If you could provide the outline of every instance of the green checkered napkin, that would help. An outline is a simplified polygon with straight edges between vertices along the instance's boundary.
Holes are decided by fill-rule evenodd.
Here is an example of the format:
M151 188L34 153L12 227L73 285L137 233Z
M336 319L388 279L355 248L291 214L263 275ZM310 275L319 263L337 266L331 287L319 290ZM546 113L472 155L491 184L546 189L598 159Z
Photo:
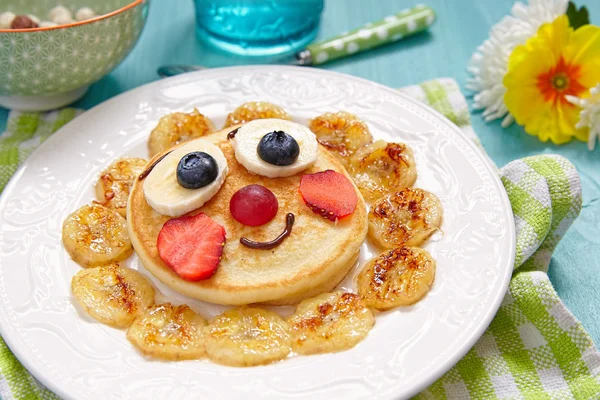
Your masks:
M509 289L497 314L488 329L474 347L453 369L416 397L424 399L600 399L600 356L588 334L560 300L553 288L546 273L554 249L565 232L579 213L581 206L581 189L577 172L570 162L559 156L541 155L514 161L499 171L513 208L517 233L517 253L514 272ZM10 113L7 132L0 136L0 191L22 161L49 135L77 114L75 109L66 109L46 115ZM467 105L455 81L448 79L439 79L401 89L401 91L433 107L446 116L473 140L479 143L470 123ZM58 399L43 387L20 365L0 338L0 398L4 400L15 399Z

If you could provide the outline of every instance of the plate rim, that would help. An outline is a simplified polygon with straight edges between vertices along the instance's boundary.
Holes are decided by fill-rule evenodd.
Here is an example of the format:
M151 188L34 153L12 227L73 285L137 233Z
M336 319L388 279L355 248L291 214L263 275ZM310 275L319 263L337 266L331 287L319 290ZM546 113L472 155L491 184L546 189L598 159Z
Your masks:
M507 241L512 242L508 259L510 266L503 271L503 275L499 277L500 290L494 296L491 308L484 312L480 322L467 338L444 363L439 366L419 385L414 386L413 390L407 393L407 399L415 396L440 378L460 361L473 347L485 332L497 313L508 290L516 254L516 228L514 222L514 216L508 195L501 181L497 168L483 147L478 147L474 141L461 131L459 127L442 114L430 106L415 99L397 89L382 84L368 79L340 72L310 67L305 67L286 65L272 65L250 64L249 65L212 68L186 73L149 82L118 94L82 112L55 132L28 156L29 158L42 151L54 141L69 136L67 128L74 120L98 109L108 103L119 102L121 98L137 91L141 91L153 85L161 85L167 86L180 80L192 80L192 76L198 76L218 70L226 74L230 72L249 72L258 68L280 72L285 69L290 72L311 70L317 74L334 76L376 87L394 96L398 96L437 118L449 129L454 133L462 137L467 144L479 157L488 171L494 184L499 190L500 204L508 214ZM62 387L46 377L42 369L25 356L25 351L10 334L10 328L0 324L0 335L8 347L16 358L30 374L48 389L63 399L72 399L71 394L63 391ZM4 222L1 216L6 204L7 194L16 187L21 176L27 167L27 158L13 174L0 195L0 229ZM398 399L393 394L389 399Z

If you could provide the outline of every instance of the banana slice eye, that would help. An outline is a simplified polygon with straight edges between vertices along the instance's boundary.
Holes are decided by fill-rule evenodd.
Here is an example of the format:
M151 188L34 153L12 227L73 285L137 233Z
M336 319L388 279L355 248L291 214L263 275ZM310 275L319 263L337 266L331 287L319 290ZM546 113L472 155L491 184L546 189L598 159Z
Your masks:
M251 172L271 178L292 176L311 166L316 161L318 152L318 144L315 134L303 125L290 121L278 119L261 119L248 122L240 127L232 138L232 143L237 161Z
M146 200L153 209L160 214L175 217L183 215L202 206L218 192L222 185L228 172L228 164L223 152L216 145L203 139L195 139L175 149L154 166L152 170L146 177L143 185L143 189Z

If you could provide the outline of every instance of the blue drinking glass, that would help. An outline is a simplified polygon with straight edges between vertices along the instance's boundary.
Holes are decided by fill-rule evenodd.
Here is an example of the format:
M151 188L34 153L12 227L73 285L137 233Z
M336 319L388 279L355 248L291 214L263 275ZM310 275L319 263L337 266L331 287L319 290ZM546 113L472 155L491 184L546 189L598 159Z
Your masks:
M258 56L265 56L292 53L300 50L313 41L318 31L321 15L324 5L324 0L194 0L196 12L196 32L200 39L228 52L241 55Z

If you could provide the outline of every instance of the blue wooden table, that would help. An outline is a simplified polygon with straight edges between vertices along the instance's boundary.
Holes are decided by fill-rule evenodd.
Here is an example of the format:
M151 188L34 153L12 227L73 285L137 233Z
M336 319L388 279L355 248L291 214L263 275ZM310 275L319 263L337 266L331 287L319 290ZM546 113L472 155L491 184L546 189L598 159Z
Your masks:
M583 143L573 143L559 147L539 142L536 138L526 135L520 127L514 125L508 129L501 128L499 123L485 124L478 114L473 114L473 124L485 147L497 165L501 166L514 159L539 153L558 153L570 159L580 171L584 192L584 203L581 215L560 244L550 266L550 277L560 296L591 334L596 344L600 344L600 219L600 147L590 154ZM399 87L442 76L454 77L463 89L467 78L466 66L472 52L487 36L489 28L509 12L513 1L509 0L420 0L436 10L438 19L429 33L360 55L324 66L324 68L359 76L393 87ZM149 19L139 42L127 59L109 75L94 85L83 99L74 105L83 108L89 108L117 94L157 79L156 67L170 63L194 63L212 67L244 63L244 60L234 60L217 54L198 43L194 34L194 13L192 0L151 0ZM375 20L420 2L415 0L327 0L319 38L325 38ZM581 0L576 3L587 3L594 23L600 23L600 2L596 0ZM0 133L4 128L8 111L0 108Z

